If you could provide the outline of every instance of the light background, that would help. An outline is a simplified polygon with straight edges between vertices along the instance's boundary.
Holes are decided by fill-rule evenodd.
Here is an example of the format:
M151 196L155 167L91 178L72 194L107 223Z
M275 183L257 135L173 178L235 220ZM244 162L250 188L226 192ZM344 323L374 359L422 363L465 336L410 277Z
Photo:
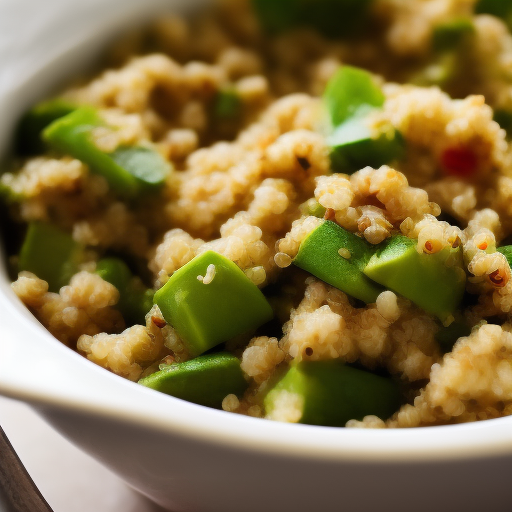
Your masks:
M55 512L160 512L160 509L130 489L117 477L90 457L72 445L49 426L27 405L0 397L0 424L30 474L43 495Z

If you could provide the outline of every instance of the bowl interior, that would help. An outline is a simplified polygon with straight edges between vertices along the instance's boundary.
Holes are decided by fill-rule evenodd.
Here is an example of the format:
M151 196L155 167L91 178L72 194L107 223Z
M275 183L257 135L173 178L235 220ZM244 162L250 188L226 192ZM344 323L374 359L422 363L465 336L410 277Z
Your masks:
M205 408L166 396L124 380L92 364L56 341L32 316L13 294L6 272L3 267L0 276L0 393L34 403L42 403L67 410L78 410L83 413L114 417L126 422L143 424L155 429L166 430L246 449L317 458L372 460L436 460L482 456L493 454L512 454L512 417L475 424L394 431L372 431L283 424L239 416ZM121 29L150 18L161 9L192 9L205 2L198 0L90 0L81 4L64 0L47 0L43 2L28 0L7 0L0 5L0 109L2 116L0 127L0 155L6 155L16 120L28 106L52 91L67 78L91 65L102 48ZM21 19L25 18L28 8L35 26L23 31L17 30Z

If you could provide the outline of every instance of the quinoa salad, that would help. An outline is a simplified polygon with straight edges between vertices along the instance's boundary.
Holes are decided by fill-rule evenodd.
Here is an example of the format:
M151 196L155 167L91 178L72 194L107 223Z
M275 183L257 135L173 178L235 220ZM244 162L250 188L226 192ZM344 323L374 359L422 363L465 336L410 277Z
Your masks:
M53 336L94 363L126 379L185 400L249 416L287 422L357 428L392 428L455 424L512 415L512 0L222 0L209 10L185 19L172 14L126 35L105 53L101 73L75 82L58 96L40 102L22 117L14 138L14 148L0 175L1 223L13 291Z

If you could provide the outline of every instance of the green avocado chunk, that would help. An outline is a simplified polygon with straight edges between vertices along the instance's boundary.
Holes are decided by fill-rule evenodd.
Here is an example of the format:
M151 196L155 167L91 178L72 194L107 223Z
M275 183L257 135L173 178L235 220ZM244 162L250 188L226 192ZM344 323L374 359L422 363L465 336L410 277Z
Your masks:
M367 166L377 168L382 165L401 158L404 153L404 140L401 134L389 125L388 130L373 134L362 118L354 118L343 123L327 138L328 144L332 148L331 157L331 166L333 171L351 174Z
M333 130L327 139L331 149L331 163L333 172L343 172L349 174L367 166L378 167L384 164L400 158L404 152L405 141L399 132L390 125L379 127L377 131L373 132L367 123L368 115L383 106L385 99L384 95L372 75L364 70L349 66L342 66L329 82L324 93L324 102L328 111Z
M350 295L367 303L374 303L378 296L384 289L364 275L363 271L375 250L373 246L358 236L348 231L331 221L325 221L313 231L302 242L298 253L293 262L297 266L309 272L318 278ZM341 248L349 251L350 257L346 258L339 254Z
M512 26L512 0L479 0L475 6L475 14L489 14L503 19L506 24L511 28Z
M346 65L341 67L330 80L327 85L323 97L329 113L331 121L333 126L339 126L340 124L353 117L363 117L369 112L384 105L385 97L382 91L371 74L365 70L355 67Z
M360 29L365 19L369 7L373 0L252 0L253 6L258 16L261 25L266 32L273 34L299 27L310 27L314 28L327 37L342 37L353 34Z
M368 415L375 415L384 420L390 417L401 406L401 397L398 387L391 379L378 376L369 372L346 366L341 361L314 361L302 362L292 366L268 393L264 400L265 414L270 417L277 407L283 392L296 395L299 419L298 423L329 426L343 426L351 419L361 420Z
M151 310L153 303L154 291L145 287L138 281L133 276L126 263L118 258L103 258L97 263L96 272L103 279L113 285L119 290L120 297L117 305L128 327L136 324L145 325L145 315Z
M444 249L437 253L431 254L417 253L417 241L402 235L395 235L383 244L372 257L363 271L369 278L412 301L419 307L436 316L443 322L449 319L461 302L465 288L466 276L463 266L461 246L455 249Z
M42 138L42 133L44 129L56 120L67 115L75 110L77 106L66 100L59 98L54 98L37 104L22 117L19 123L16 134L16 145L17 153L24 156L37 154L45 152L46 146Z
M78 271L78 267L83 257L83 247L75 242L69 234L52 225L40 222L31 222L29 226L20 252L18 265L19 271L28 271L33 273L38 277L48 282L49 290L57 293L61 287L67 285L71 277Z
M240 366L240 361L230 353L218 353L201 356L186 362L173 364L162 370L140 380L139 384L190 402L211 407L220 407L224 398L231 393L240 397L248 386Z
M165 285L155 293L154 301L159 307L166 321L174 327L186 346L190 355L194 357L236 336L253 330L272 319L273 311L262 293L236 264L219 254L212 251L208 251L196 257L173 274Z
M54 122L44 130L43 135L44 140L57 150L70 155L88 165L92 171L102 175L107 181L112 190L122 195L131 196L146 192L151 192L159 189L164 183L171 169L169 164L154 150L143 147L121 147L112 153L106 153L97 148L91 137L92 129L106 125L93 107L82 107Z
M443 52L456 50L466 37L474 33L474 26L472 20L469 18L458 18L448 22L437 25L434 29L432 36L432 47L435 52Z

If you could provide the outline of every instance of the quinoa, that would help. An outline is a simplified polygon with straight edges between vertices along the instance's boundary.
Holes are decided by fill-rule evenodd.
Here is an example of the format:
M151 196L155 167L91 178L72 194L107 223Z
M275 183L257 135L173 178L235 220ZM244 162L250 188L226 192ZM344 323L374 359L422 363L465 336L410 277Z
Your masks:
M291 369L333 362L387 379L399 389L402 402L386 417L370 414L347 420L347 428L402 428L478 421L512 415L512 280L507 247L512 241L512 148L507 126L498 124L500 113L512 117L512 36L504 21L488 14L474 14L476 0L373 0L357 35L333 39L306 25L268 36L253 11L250 0L224 0L208 13L187 19L172 14L127 35L108 51L105 71L61 93L61 99L94 109L102 123L90 130L90 144L107 156L131 147L150 152L171 168L156 192L125 197L94 167L61 151L40 149L35 155L19 155L0 178L0 189L10 221L17 225L51 224L69 236L69 247L82 247L81 258L69 262L73 271L59 286L23 268L13 276L12 290L56 338L106 370L133 381L148 378L197 358L196 349L156 303L134 313L134 297L150 296L171 284L178 271L212 251L238 266L242 280L260 289L275 315L272 321L239 333L217 345L237 358L245 392L226 392L217 405L225 411L278 421L301 422L308 397L299 390L278 387ZM368 71L372 83L381 91L382 105L372 104L362 124L371 143L398 134L400 155L369 166L370 150L363 150L363 163L337 172L331 137L334 130L322 96L331 79L348 64ZM457 308L443 317L420 306L416 298L370 278L366 268L397 240L415 245L408 257L441 262L440 271L451 271L465 283ZM373 300L362 300L335 283L335 266L321 277L300 265L300 250L307 238L329 225L353 242L337 245L332 256L341 268L358 268L358 280L370 288ZM434 44L436 30L462 18L473 27L460 45L439 53ZM209 264L193 275L205 295L223 281L223 265ZM101 269L106 260L120 257L130 278L110 282ZM18 249L9 254L12 268L22 264L24 257ZM461 325L465 330L447 343L442 336ZM413 274L402 279L407 282L422 277ZM224 112L218 102L227 98ZM434 81L440 70L447 76Z

